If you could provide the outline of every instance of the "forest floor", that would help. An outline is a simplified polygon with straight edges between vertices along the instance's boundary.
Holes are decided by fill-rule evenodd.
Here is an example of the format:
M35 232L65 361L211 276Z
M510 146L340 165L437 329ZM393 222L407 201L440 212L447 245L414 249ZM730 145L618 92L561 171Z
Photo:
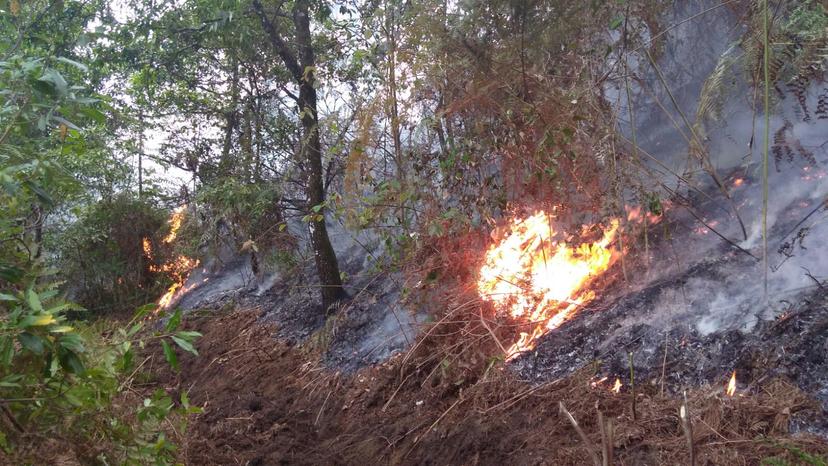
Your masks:
M562 465L591 463L590 453L567 419L558 410L562 402L577 420L596 452L600 450L601 440L597 419L599 409L613 424L613 464L676 464L689 462L689 447L679 422L680 397L660 394L658 387L648 384L637 388L633 420L633 395L626 389L616 395L604 385L592 387L594 371L582 370L567 377L538 385L521 382L502 362L490 363L474 382L432 376L444 368L419 367L410 357L414 350L400 354L380 365L367 366L354 373L341 373L322 365L317 351L276 338L276 324L260 324L261 310L251 309L206 315L191 314L185 325L202 333L198 357L182 356L180 373L164 368L149 385L162 387L175 396L185 389L192 403L203 407L203 413L193 416L186 432L180 439L182 461L191 465L362 464L368 459L384 464L505 464ZM701 388L686 394L693 428L696 464L761 464L773 457L781 461L770 464L818 464L812 455L828 455L828 443L818 437L789 431L791 417L817 408L818 404L785 380L772 380L748 394L726 397L720 387Z

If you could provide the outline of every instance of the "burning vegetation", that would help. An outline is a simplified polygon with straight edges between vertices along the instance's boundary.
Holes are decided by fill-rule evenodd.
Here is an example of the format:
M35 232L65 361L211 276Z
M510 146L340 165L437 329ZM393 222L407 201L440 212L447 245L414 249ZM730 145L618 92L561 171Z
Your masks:
M595 297L595 292L589 288L591 281L608 270L619 255L611 246L619 226L618 220L612 220L607 228L601 229L601 239L574 245L571 236L567 237L557 230L552 216L544 212L538 212L528 217L513 220L504 236L494 243L486 253L484 264L480 271L477 288L482 298L493 303L496 309L505 312L508 317L515 320L520 331L519 338L505 350L507 360L534 348L536 340L549 331L558 327L580 308ZM581 236L589 236L593 228L584 226Z
M149 263L149 271L164 274L170 278L173 282L162 296L158 299L157 303L162 310L170 306L177 294L188 291L184 287L190 272L200 264L200 260L190 258L184 255L179 254L160 265L156 265L151 242L148 238L144 238L142 242L144 254ZM178 235L186 214L187 206L183 205L173 210L168 222L170 231L163 239L162 244L170 248Z

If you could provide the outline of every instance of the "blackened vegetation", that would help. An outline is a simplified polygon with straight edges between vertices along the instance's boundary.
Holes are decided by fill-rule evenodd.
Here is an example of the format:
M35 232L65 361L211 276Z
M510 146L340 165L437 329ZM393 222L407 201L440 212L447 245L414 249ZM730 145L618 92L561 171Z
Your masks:
M803 145L801 141L794 133L793 123L786 117L781 127L774 133L772 151L777 171L780 171L780 163L784 160L790 163L798 156L810 166L816 166L817 162L814 152ZM785 86L791 94L795 96L799 105L801 118L805 122L812 121L807 100L808 87L811 81L806 76L799 74ZM814 112L818 120L828 119L828 88L818 95L816 108Z

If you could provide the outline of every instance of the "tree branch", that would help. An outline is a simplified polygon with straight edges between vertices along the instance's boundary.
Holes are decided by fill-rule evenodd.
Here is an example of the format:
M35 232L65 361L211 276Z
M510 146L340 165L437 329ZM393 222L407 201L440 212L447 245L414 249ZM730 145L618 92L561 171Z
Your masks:
M268 35L277 52L283 60L286 66L296 80L301 81L303 75L303 71L293 53L289 48L277 30L275 25L268 17L264 11L260 0L253 0L252 5L254 10L260 18L263 28Z

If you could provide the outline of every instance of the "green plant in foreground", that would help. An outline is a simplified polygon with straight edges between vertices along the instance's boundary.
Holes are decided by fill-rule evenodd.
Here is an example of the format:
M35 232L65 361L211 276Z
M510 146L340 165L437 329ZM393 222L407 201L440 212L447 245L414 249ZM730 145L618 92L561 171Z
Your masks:
M133 409L116 406L129 398L132 382L144 365L135 361L137 350L156 340L160 340L166 359L175 369L179 366L171 343L190 353L198 354L192 343L201 335L197 332L180 331L181 313L177 312L171 316L163 330L150 332L145 328L146 316L156 308L152 305L141 307L131 322L123 328L106 329L101 326L68 321L64 312L78 307L59 299L53 285L36 286L33 281L19 288L23 291L8 290L0 293L0 307L3 317L0 321L0 401L4 406L5 424L12 428L0 433L0 446L10 457L15 458L15 449L31 440L31 434L67 441L91 451L76 453L97 456L98 461L134 464L168 464L175 460L175 446L168 440L165 431L175 420L180 421L176 431L183 430L187 415L198 412L198 408L191 406L183 393L178 406L161 390L144 399Z
M58 213L56 200L80 188L61 165L61 155L68 140L84 138L82 130L75 124L102 116L89 108L97 100L80 96L80 89L69 85L63 74L49 64L70 62L73 68L86 68L67 59L15 57L0 63L0 165L0 357L0 464L43 464L59 451L71 450L81 463L118 464L169 464L176 461L176 447L169 439L170 432L180 434L185 425L187 415L197 412L183 393L177 402L161 390L147 397L132 384L142 373L152 355L143 356L143 348L161 341L166 359L177 368L174 346L197 355L194 342L201 334L180 330L181 312L174 313L162 330L149 330L146 318L156 305L140 307L133 320L124 326L69 318L84 311L80 306L64 298L55 271L45 266L52 258L43 241L47 225L43 219L50 213ZM60 448L52 448L50 442L57 442Z

